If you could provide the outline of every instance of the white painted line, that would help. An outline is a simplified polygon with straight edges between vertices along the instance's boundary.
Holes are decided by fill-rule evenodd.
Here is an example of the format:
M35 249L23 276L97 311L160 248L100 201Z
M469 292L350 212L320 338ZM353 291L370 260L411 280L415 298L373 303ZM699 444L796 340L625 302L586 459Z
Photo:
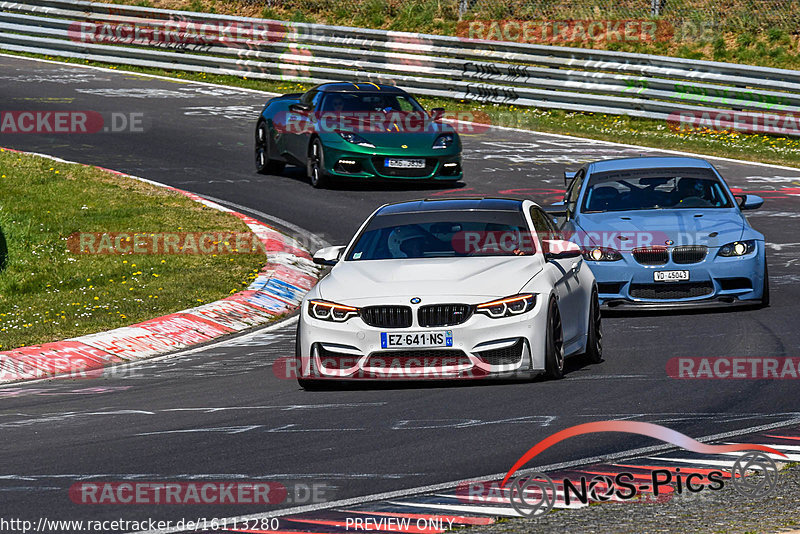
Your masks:
M732 468L736 461L717 460L690 458L692 459L684 458L675 458L671 457L667 458L661 457L647 457L647 459L663 462L684 463L709 467L721 467Z
M464 513L473 513L494 516L522 517L513 507L494 506L464 505L448 504L438 504L418 502L399 502L387 501L388 504L416 508L424 508ZM555 501L553 508L564 509L573 509L580 508L587 506L580 503L567 505L562 501Z

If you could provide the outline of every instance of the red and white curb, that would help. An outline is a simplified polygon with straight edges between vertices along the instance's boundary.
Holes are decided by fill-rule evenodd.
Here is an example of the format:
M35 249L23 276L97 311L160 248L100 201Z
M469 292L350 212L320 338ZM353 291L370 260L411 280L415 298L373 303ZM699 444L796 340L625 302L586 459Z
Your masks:
M144 182L180 193L210 208L225 212L242 219L263 245L267 253L267 263L246 290L221 300L128 326L42 345L30 346L0 352L0 383L49 378L60 376L84 376L87 371L97 370L107 366L148 358L208 342L220 337L267 323L296 309L307 291L317 282L319 272L307 251L294 239L255 219L189 192L114 170L96 167L114 174ZM42 157L68 164L77 163L47 155L4 148L5 151Z

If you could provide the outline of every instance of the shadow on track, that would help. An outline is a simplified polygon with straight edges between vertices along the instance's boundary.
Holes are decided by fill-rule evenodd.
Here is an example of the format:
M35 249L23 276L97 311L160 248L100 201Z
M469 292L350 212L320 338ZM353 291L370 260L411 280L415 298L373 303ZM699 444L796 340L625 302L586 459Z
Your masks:
M337 179L331 179L325 189L337 191L383 191L387 190L398 191L419 191L455 189L463 188L466 184L461 180L455 182L449 181L441 181L408 179L382 180L355 178L351 179ZM278 176L292 179L305 184L313 191L304 169L297 167L289 167Z
M426 389L435 389L479 387L502 386L520 384L544 384L549 383L558 384L559 380L550 380L542 374L532 378L527 377L456 379L402 380L393 380L333 381L321 381L306 390L310 392L325 391L329 392L336 391L405 390ZM566 358L564 367L565 378L569 378L571 373L579 372L592 365L581 356L575 356Z

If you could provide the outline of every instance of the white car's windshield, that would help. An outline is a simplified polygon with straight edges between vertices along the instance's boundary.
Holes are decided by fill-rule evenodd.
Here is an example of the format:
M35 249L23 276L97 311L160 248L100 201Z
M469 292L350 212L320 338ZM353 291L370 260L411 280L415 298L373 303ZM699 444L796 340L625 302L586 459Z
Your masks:
M429 213L397 214L374 217L359 237L346 258L347 261L355 261L389 259L482 256L509 256L534 254L535 244L521 212L505 211L445 212L447 211Z
M591 176L584 199L582 213L614 211L695 208L723 208L733 206L721 182L710 170L702 168L678 168L676 169L639 169L599 173Z

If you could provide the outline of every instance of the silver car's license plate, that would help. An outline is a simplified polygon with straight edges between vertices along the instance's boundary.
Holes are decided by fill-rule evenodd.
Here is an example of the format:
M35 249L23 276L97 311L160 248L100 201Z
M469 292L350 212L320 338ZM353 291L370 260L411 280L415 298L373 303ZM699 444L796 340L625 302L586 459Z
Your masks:
M413 347L417 348L422 347L426 348L435 347L453 347L453 338L452 331L436 331L432 332L415 332L393 333L381 332L381 347L384 349Z
M425 168L425 159L405 159L389 158L385 158L384 166L390 168Z
M666 282L685 281L689 280L689 270L675 270L673 271L654 271L654 282Z

